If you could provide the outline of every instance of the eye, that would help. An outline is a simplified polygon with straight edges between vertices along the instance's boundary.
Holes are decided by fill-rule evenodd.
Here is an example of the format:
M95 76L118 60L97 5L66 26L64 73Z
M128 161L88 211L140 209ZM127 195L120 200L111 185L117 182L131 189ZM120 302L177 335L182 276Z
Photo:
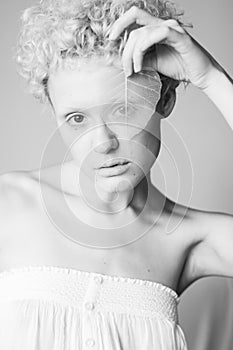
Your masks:
M116 109L117 112L118 110L120 114L123 115L129 114L129 113L134 111L136 110L132 107L134 106L126 105L122 105Z
M69 124L78 125L76 124L81 124L84 118L86 118L81 114L77 113L74 113L70 114L68 118L66 120ZM73 123L70 121L73 120Z

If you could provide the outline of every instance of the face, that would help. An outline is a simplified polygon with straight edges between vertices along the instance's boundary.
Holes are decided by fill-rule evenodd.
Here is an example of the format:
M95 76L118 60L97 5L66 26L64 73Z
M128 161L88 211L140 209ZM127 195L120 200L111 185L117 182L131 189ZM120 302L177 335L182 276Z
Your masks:
M119 64L109 65L101 58L81 59L74 68L60 68L51 74L48 83L48 90L53 107L59 131L81 173L85 174L92 182L109 192L115 192L120 182L124 182L126 186L135 187L150 170L158 155L160 148L160 116L155 111L156 103L159 98L157 89L159 83L151 73L146 72L139 74L134 74L126 79L123 70ZM109 168L101 169L106 161L124 159L129 164Z

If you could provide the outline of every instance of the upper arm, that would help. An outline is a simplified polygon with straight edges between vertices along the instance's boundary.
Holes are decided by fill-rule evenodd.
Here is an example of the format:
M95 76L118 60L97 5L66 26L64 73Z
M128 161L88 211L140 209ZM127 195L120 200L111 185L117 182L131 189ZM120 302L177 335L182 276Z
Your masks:
M186 260L179 285L179 291L180 293L198 279L209 276L233 277L233 216L229 214L219 212L203 211L195 211L195 226L199 231L198 233L201 238L199 242L192 246Z
M210 212L207 216L205 220L206 230L206 234L202 244L202 249L199 253L198 257L202 263L199 267L203 276L207 276L216 275L228 277L233 277L233 215L228 214L224 213L214 212Z

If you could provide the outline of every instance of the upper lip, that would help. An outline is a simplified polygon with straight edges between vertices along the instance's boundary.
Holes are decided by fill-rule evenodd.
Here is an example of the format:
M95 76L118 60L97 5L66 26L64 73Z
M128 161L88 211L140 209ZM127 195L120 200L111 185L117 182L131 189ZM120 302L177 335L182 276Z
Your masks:
M122 164L130 162L126 159L119 158L117 159L112 159L105 162L100 168L112 166L118 164Z

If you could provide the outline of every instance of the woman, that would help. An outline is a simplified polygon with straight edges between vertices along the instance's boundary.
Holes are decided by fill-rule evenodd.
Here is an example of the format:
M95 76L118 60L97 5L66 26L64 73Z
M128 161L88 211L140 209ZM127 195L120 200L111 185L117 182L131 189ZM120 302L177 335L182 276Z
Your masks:
M205 212L185 207L168 199L151 184L150 169L158 156L160 148L160 120L170 114L174 106L178 81L192 84L203 91L217 106L232 128L233 123L231 113L232 80L219 65L184 29L172 4L148 1L112 1L71 2L42 1L39 5L25 12L18 59L24 76L29 80L34 95L50 103L61 134L74 160L51 168L19 174L3 174L1 184L1 219L4 225L1 241L1 310L0 344L2 348L43 349L79 348L134 349L187 349L185 338L179 325L176 307L180 295L197 279L209 275L233 276L233 262L231 258L233 222L232 216L222 213ZM129 163L112 169L99 169L113 159ZM122 114L135 119L125 122L120 112L113 107L127 107ZM168 235L167 224L173 212L173 233ZM139 99L131 103L132 91ZM120 117L120 122L111 119L112 115ZM64 204L63 195L69 205L68 211ZM143 118L135 118L137 109ZM119 59L118 53L122 54L123 68ZM12 237L16 228L20 235ZM129 37L124 30L130 26ZM152 89L154 96L154 106L150 92Z

